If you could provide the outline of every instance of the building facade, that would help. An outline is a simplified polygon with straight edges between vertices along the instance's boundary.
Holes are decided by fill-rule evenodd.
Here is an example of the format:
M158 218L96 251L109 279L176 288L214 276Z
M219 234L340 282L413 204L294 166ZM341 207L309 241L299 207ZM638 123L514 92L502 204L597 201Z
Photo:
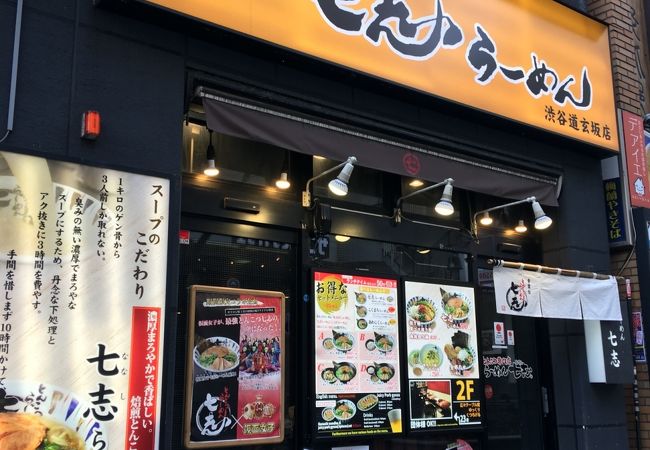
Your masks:
M477 9L468 14L448 1L431 2L302 2L294 12L288 2L215 6L215 12L197 2L0 0L0 90L0 128L10 128L1 143L4 208L12 214L3 227L5 299L17 298L8 287L12 252L24 236L14 228L20 197L34 196L26 246L27 319L0 322L46 346L44 361L67 371L88 391L66 393L26 374L41 374L23 346L4 355L22 379L1 386L0 413L40 411L28 391L36 388L56 412L57 391L67 408L75 394L91 406L77 418L90 428L82 438L89 448L208 448L212 445L320 449L357 445L361 448L588 449L634 448L637 444L632 401L623 384L590 383L584 321L512 316L496 312L492 266L495 259L608 274L623 267L633 281L633 309L640 311L645 287L626 246L610 252L601 161L619 155L616 108L641 116L648 110L646 13L643 2L592 1L563 3L547 0L514 7L501 0L493 16L485 5L466 0ZM237 325L256 330L232 339L234 345L208 359L225 367L205 369L204 341L225 349L224 339L201 313L201 287L231 288L218 295L284 297L279 328L255 328L238 315ZM459 321L440 322L409 316L418 285L464 292L471 307ZM88 324L109 329L106 340L94 336L90 325L69 338L79 320L70 306L76 299L75 253L89 268L85 278ZM325 279L362 296L336 304L351 311L330 323L319 295ZM234 360L241 371L238 414L216 413L238 389L220 390ZM44 207L45 191L24 188L45 160L57 200ZM647 439L648 366L637 364L641 401L640 448ZM554 222L547 230L535 230L531 202L538 201ZM442 371L464 348L474 362L445 377ZM426 362L417 334L440 340L430 348L443 363ZM334 342L345 337L365 343L353 365L349 350ZM507 38L538 23L559 42L529 35ZM327 189L341 168L348 195L340 198ZM58 314L58 280L64 275L68 311ZM140 419L140 400L148 400L157 414L150 423ZM372 313L381 292L401 306ZM42 278L34 274L39 263L65 254ZM55 223L56 209L70 188L68 215ZM119 241L123 197L130 242ZM477 223L477 213L494 207L492 227ZM134 376L145 380L141 399L130 382L115 380ZM437 299L430 309L442 319L449 299ZM74 362L61 361L57 342L67 343ZM441 218L433 209L442 197L451 214ZM549 54L560 54L560 40L572 57L553 62ZM390 425L389 409L402 412L399 428ZM126 320L109 319L128 300ZM221 171L215 178L203 174L210 160ZM455 332L472 336L474 344L458 345ZM418 390L426 386L439 393L434 403ZM99 430L108 435L108 444L91 443ZM552 72L555 66L575 70L569 83L567 73ZM21 328L21 324L40 324L49 313L49 326ZM59 342L53 326L68 323ZM82 224L91 231L77 237L74 227ZM274 420L273 431L252 426ZM530 228L526 233L513 229L521 220ZM138 319L147 331L137 341ZM486 97L476 94L493 87L500 89ZM289 187L274 183L283 172ZM92 200L97 210L85 221ZM368 379L365 389L350 381ZM133 365L137 354L149 364ZM89 121L98 112L101 128ZM22 310L7 300L17 318ZM57 245L57 233L71 239ZM60 373L52 386L66 382ZM95 353L81 350L84 340ZM420 74L417 64L431 64Z

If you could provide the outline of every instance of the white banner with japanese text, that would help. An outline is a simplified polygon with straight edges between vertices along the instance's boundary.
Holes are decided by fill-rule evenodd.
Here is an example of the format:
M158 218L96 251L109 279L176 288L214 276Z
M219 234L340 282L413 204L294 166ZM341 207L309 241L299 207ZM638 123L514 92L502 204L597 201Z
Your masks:
M603 280L544 273L527 270L497 266L493 268L495 291L496 311L501 314L551 318L558 318L582 320L610 320L621 321L621 316L617 284L615 278L611 277Z
M2 304L0 308L0 448L54 448L64 450L157 450L160 413L160 397L168 238L169 182L165 179L0 151L0 276L2 280Z

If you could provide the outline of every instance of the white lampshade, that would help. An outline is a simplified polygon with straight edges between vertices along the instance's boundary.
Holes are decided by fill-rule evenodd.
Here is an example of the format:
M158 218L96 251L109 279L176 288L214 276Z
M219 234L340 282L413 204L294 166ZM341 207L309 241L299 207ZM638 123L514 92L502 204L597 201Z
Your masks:
M437 214L444 216L448 216L454 213L454 207L452 201L453 185L450 183L446 183L441 199L436 205L434 209Z
M535 218L534 227L539 230L542 230L550 227L552 223L552 219L546 215L541 206L537 201L532 202L532 206Z

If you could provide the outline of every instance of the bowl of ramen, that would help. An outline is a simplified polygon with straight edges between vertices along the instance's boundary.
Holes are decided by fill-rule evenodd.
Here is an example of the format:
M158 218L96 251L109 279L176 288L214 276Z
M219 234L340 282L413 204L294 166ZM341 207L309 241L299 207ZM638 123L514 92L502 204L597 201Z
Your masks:
M392 351L394 346L394 339L389 335L382 335L375 332L375 345L378 350L383 353L387 353Z
M460 293L444 291L441 287L440 291L442 296L441 302L444 313L452 320L457 323L461 323L467 320L470 312L470 304L464 294Z
M430 299L423 297L412 297L407 303L407 312L410 318L418 325L428 325L435 321L436 311L433 303Z
M476 361L476 355L474 349L469 346L466 347L454 346L450 344L445 344L444 351L450 363L450 371L453 375L457 375L461 376L472 371Z
M354 338L349 333L345 332L337 332L336 330L332 330L333 338L333 346L338 350L344 352L348 352L353 348L354 342Z
M358 316L362 318L367 316L367 308L364 306L357 305L356 308L356 312Z
M367 299L367 298L365 293L361 293L355 292L356 301L357 303L362 305L366 303Z
M366 368L367 373L371 375L371 381L385 383L391 380L395 374L395 368L390 364L386 363L382 363L378 364L376 363L373 365L371 365Z
M353 364L346 362L339 363L333 362L333 369L336 379L345 384L352 380L357 374L356 368Z
M356 407L352 401L346 399L342 399L337 401L333 411L335 418L342 422L349 421L355 415L356 411Z
M419 360L422 365L423 366L428 369L432 369L439 368L443 362L442 353L441 349L436 345L432 344L428 344L423 346L419 353Z
M334 410L330 407L326 407L328 408L324 408L321 414L322 418L327 422L329 422L335 419Z
M84 450L98 448L109 448L107 432L102 422L96 420L91 413L84 417L84 413L90 409L91 405L78 396L60 388L43 384L6 379L4 393L4 412L0 413L0 449L51 450ZM40 402L25 402L27 398L39 398Z
M375 341L372 339L370 339L366 341L365 346L368 351L374 351L376 348Z
M373 408L377 405L379 400L377 395L373 394L368 394L357 401L357 406L359 410L364 412L369 410Z
M335 372L333 368L327 368L321 371L321 378L326 382L332 384L336 382L337 378Z
M368 324L367 320L362 318L357 320L357 327L360 329L366 329L368 325Z
M224 337L211 337L202 341L195 347L193 352L194 362L201 368L210 372L219 373L225 372L237 369L239 364L239 345L231 339Z

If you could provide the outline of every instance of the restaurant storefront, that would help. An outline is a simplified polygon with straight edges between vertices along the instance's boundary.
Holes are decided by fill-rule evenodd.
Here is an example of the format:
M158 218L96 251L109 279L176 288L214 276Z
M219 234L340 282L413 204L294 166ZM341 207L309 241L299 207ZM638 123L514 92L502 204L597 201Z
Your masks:
M32 363L9 366L0 413L22 404L34 414L48 410L26 400L35 388L49 402L58 395L67 409L76 394L80 407L70 415L55 405L46 413L69 426L73 416L87 448L171 449L229 447L288 449L482 449L625 448L627 439L622 385L589 382L584 321L505 314L496 307L493 266L496 259L608 273L609 257L599 160L619 151L606 26L552 1L514 5L510 2L348 2L340 1L220 3L159 1L108 2L57 13L27 8L26 21L42 19L63 34L74 30L79 36L60 77L72 84L70 116L92 109L100 112L103 126L93 141L72 139L68 122L42 124L53 135L40 139L17 133L3 144L3 193L9 225L23 231L1 248L29 266L16 284L32 302L14 307L3 323L31 347L68 345L78 360L48 375ZM49 176L27 189L34 166ZM47 50L26 57L25 67L36 67ZM25 344L3 356L24 361ZM25 316L42 330L19 326ZM13 256L6 254L6 282ZM81 267L70 272L66 257ZM87 343L77 343L78 332L89 338ZM103 307L83 306L92 298Z

